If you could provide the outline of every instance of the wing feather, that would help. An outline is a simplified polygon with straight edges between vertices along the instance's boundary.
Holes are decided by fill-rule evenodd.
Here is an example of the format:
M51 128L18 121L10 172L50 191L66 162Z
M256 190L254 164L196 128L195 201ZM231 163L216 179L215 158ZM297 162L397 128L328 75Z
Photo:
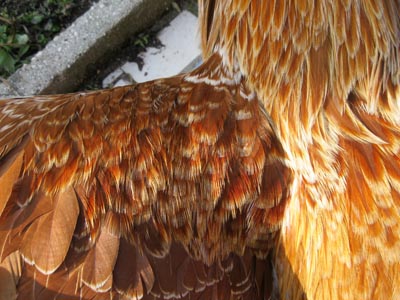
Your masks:
M0 189L2 192L0 196L0 215L1 215L7 203L12 191L12 188L19 177L23 161L23 156L22 152L17 152L16 156L7 157L7 161L5 161L2 165L4 172L0 172Z
M112 272L116 263L119 246L119 238L111 233L105 228L100 231L100 234L93 248L89 252L82 267L82 281L89 287L96 291L104 292L111 289Z
M17 285L22 272L23 263L21 257L18 252L14 252L14 253L7 257L0 265L0 300L17 299Z
M58 194L53 205L53 210L47 214L43 215L37 220L38 224L36 231L32 235L32 239L30 243L31 251L31 260L35 265L38 270L47 275L53 273L63 262L68 252L78 217L79 209L75 193L72 188Z
M0 101L0 127L3 134L0 138L0 187L6 192L0 195L0 248L2 261L19 250L25 263L18 288L19 297L36 297L47 299L65 297L91 299L114 297L141 299L161 298L204 299L208 297L258 297L264 283L254 276L254 255L266 258L282 219L282 211L289 196L286 186L291 184L291 173L285 165L285 154L255 95L249 91L244 80L239 80L222 67L220 55L213 55L204 65L189 74L136 85L95 92ZM24 115L31 110L30 116L24 121Z

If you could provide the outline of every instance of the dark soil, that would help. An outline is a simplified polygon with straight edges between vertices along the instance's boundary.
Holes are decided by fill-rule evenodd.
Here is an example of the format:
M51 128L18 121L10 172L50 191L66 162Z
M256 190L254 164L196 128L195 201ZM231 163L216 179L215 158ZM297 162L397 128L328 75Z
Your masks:
M1 0L0 3L1 10L6 12L11 17L16 18L24 14L29 14L33 12L41 13L45 15L49 15L51 19L55 20L60 25L64 28L88 9L94 3L99 0L17 0Z
M193 14L197 15L197 0L175 0L170 7L160 19L151 27L127 40L121 48L112 53L94 66L91 67L88 73L87 79L78 90L92 90L101 89L103 79L110 73L128 61L137 63L140 69L143 64L142 59L137 55L144 51L146 47L153 47L158 48L163 47L162 43L156 37L157 33L179 14L184 9L191 11Z

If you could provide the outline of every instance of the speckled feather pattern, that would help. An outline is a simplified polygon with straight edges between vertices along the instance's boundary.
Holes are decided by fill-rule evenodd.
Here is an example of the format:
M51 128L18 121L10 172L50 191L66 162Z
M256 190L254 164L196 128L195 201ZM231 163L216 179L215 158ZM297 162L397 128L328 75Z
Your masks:
M107 297L129 296L140 299L183 297L205 299L225 293L228 298L261 296L263 276L255 278L255 266L259 263L262 275L268 264L262 260L256 263L254 253L261 259L267 256L277 232L289 194L287 188L291 179L290 170L285 166L283 150L259 102L240 77L235 78L221 68L221 57L216 54L197 70L186 75L137 85L96 92L37 98L5 100L0 105L3 114L1 122L13 126L4 126L1 142L3 157L1 163L5 173L0 184L8 189L1 199L3 204L0 224L1 256L4 260L12 251L19 250L25 264L18 287L19 297L54 297L58 294L83 296L86 292ZM35 113L26 121L24 112L30 109ZM203 268L207 275L202 279L198 273ZM269 185L271 189L261 189L262 185ZM57 286L58 282L64 282L67 286ZM130 277L120 275L127 271ZM256 226L261 222L266 224L261 227Z
M2 100L0 106L0 299L223 299L398 299L400 295L400 211L399 109L400 87L400 2L396 0L318 0L268 1L246 0L199 0L199 10L204 62L198 69L186 74L136 85L94 92Z

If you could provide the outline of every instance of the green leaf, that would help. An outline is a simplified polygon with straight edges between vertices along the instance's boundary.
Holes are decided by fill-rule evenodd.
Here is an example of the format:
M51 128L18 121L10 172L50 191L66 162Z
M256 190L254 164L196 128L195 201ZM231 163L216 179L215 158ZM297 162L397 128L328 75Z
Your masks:
M15 38L17 43L17 44L24 45L28 43L29 39L28 35L26 34L16 34Z
M47 42L48 40L44 34L40 33L37 37L37 42L42 46L44 46Z
M1 34L0 32L0 44L3 44L7 42L8 38L6 34Z
M19 49L18 53L18 57L22 57L23 55L27 53L27 52L30 48L30 46L28 45L24 45Z
M0 33L6 33L7 31L8 26L6 25L0 25Z
M3 49L0 48L0 67L9 73L13 73L15 69L15 61L13 57L7 52Z
M3 65L4 62L7 58L8 53L4 50L5 49L0 48L0 65Z
M35 25L39 24L44 18L44 16L40 14L36 14L34 15L33 15L31 19L31 23Z

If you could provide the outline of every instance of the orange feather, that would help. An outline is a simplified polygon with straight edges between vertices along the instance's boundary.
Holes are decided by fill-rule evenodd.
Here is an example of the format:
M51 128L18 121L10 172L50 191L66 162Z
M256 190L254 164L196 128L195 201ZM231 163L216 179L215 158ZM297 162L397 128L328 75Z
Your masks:
M398 102L400 95L400 2L396 0L269 1L247 0L199 0L199 13L204 63L195 70L186 74L145 83L95 92L7 99L0 102L0 299L61 299L361 299L398 299L400 295L400 123Z

